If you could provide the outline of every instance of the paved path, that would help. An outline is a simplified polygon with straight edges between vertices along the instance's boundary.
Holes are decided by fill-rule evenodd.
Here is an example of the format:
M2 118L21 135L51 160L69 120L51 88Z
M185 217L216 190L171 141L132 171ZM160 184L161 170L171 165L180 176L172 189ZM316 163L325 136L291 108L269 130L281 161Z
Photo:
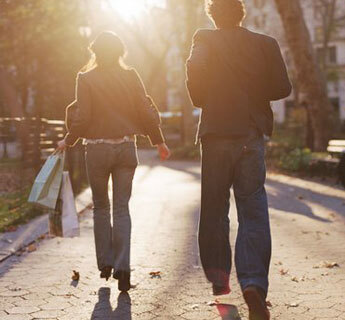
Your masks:
M84 214L81 225L81 237L72 239L47 239L40 242L36 251L12 258L0 265L0 320L48 319L71 320L95 319L106 320L138 320L153 319L170 320L247 319L247 311L235 279L235 273L232 277L232 294L221 300L222 304L212 305L213 298L210 293L210 286L205 280L199 264L196 237L199 210L200 170L196 163L174 162L156 166L148 154L143 154L143 164L137 172L131 205L133 221L132 255L133 281L139 285L128 295L118 293L115 280L107 282L100 279L95 264L91 211ZM271 286L269 297L272 307L272 318L283 320L296 319L300 320L319 319L345 319L345 227L345 192L335 188L294 178L271 174L268 178L268 188L270 202L274 252L270 276ZM233 205L231 210L232 226L231 238L234 242L237 224ZM80 272L79 283L71 281L72 269ZM152 278L148 273L160 271L161 277Z

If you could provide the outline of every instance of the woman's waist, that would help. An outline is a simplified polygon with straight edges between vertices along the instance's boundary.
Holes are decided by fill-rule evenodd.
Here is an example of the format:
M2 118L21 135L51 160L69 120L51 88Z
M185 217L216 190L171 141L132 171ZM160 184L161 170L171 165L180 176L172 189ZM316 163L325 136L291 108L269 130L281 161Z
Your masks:
M88 144L110 144L115 145L124 143L129 142L136 142L136 139L134 134L132 135L127 135L122 137L114 138L84 138L83 143L83 144L87 145Z

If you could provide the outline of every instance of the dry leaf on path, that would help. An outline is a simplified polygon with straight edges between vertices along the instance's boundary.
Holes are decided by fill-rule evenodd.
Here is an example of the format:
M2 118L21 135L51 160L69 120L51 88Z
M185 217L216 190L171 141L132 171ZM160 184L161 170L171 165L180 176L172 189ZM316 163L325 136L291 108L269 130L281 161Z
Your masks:
M152 271L154 272L150 272L149 274L153 280L154 277L155 278L161 278L161 271Z
M317 265L313 266L314 269L325 268L331 269L336 267L340 267L340 265L336 262L324 261L322 262Z
M300 281L296 278L298 277L293 277L292 276L291 281L298 282Z
M285 275L288 274L289 270L287 269L282 269L284 268L280 269L279 271L281 275Z
M206 304L209 306L217 306L220 302L216 299L212 301L210 301Z
M80 273L74 270L73 269L73 273L72 280L75 281L79 281L80 277Z
M17 231L18 227L16 226L9 226L8 229L7 227L5 231L8 232L13 232Z
M296 302L293 302L285 305L288 307L297 307L300 305Z
M332 268L336 267L340 267L338 263L336 262L331 262L325 261L324 263L324 267L331 269Z
M33 252L37 250L36 244L32 244L28 246L27 251L27 252L31 253L29 252Z

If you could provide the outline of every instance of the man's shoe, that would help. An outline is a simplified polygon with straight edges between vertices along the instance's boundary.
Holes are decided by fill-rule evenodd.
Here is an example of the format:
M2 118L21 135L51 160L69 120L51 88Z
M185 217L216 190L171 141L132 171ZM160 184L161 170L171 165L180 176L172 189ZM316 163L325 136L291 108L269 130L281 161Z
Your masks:
M261 289L255 286L249 286L243 290L243 296L245 301L248 306L249 310L249 320L269 320L270 318L270 314L268 309L266 303L265 299L263 295L260 291Z
M111 266L106 266L108 267L104 267L101 271L100 276L100 278L105 278L107 282L108 280L111 276L112 268Z
M118 280L118 287L119 291L124 292L125 292L129 291L132 287L130 283L130 272L122 271L115 271L113 277Z
M213 284L212 289L213 287L213 295L216 296L226 295L230 293L231 291L229 285L224 286L220 286Z

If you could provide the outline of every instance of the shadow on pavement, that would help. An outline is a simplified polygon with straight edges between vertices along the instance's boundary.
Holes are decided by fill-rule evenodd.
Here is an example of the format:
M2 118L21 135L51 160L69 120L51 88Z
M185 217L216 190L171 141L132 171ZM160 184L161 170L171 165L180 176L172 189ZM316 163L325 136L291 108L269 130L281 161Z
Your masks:
M223 320L241 320L237 307L235 305L223 304L218 304L217 307L219 313L222 319Z
M305 201L311 202L315 204L319 204L328 209L336 212L340 214L343 199L338 198L334 196L330 197L321 193L296 186L293 186L267 178L267 188L270 208L282 211L303 215L312 219L331 224L332 220L316 215L311 207Z
M99 301L96 304L93 311L91 316L91 320L132 320L131 307L131 298L127 293L123 293L119 294L117 302L117 306L115 310L112 309L111 301L110 300L111 292L110 288L103 287L98 290Z

